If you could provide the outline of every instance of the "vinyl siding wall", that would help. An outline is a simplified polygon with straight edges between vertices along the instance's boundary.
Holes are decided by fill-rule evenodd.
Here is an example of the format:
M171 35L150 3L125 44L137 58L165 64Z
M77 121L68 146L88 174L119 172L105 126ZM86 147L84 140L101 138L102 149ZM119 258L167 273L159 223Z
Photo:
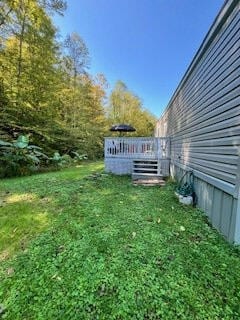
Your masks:
M163 115L157 123L156 136L171 136L171 167L172 175L179 177L187 170L193 170L195 178L195 187L198 198L198 204L207 214L215 227L232 242L240 243L240 227L239 218L240 214L239 203L240 165L240 61L240 1L228 0L225 4L215 21L177 89Z

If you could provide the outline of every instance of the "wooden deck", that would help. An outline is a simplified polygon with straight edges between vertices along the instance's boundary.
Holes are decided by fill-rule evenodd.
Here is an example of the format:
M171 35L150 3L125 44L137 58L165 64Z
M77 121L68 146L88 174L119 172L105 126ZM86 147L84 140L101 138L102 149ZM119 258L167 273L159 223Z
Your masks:
M158 175L165 176L169 175L170 138L142 137L119 137L117 138L113 137L105 138L105 171L117 174L133 174L133 165L134 161L139 160L145 161L156 160L158 167Z

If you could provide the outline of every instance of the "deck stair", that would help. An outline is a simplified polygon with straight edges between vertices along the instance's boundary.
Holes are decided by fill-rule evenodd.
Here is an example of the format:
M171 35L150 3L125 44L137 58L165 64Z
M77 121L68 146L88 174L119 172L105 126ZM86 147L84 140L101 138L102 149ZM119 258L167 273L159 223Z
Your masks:
M152 186L156 185L161 186L165 185L165 182L161 173L160 165L158 160L150 159L140 159L136 160L133 160L132 176L133 184L136 185Z

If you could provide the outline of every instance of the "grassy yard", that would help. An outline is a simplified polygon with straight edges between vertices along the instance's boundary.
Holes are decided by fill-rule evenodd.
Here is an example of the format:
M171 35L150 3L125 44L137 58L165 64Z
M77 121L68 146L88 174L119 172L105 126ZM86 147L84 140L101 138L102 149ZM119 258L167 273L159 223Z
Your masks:
M174 197L173 187L170 183L165 188L151 187L132 187L130 177L119 177L102 174L102 163L94 163L57 172L16 179L9 179L1 182L0 201L0 319L44 320L125 319L145 320L150 319L171 319L234 320L240 319L240 260L239 251L226 243L209 225L206 220L198 210L180 205Z

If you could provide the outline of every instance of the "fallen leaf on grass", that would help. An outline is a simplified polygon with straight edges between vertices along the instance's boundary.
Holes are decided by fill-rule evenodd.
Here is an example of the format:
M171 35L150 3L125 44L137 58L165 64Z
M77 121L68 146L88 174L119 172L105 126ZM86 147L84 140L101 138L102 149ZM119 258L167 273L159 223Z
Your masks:
M99 295L101 296L105 295L105 284L102 284L100 290Z
M52 279L57 279L55 280L61 281L63 279L61 277L56 274L55 273L52 277Z
M7 269L6 272L8 276L10 276L14 273L14 269L11 267Z
M5 313L5 309L3 305L0 305L0 316L4 314Z

